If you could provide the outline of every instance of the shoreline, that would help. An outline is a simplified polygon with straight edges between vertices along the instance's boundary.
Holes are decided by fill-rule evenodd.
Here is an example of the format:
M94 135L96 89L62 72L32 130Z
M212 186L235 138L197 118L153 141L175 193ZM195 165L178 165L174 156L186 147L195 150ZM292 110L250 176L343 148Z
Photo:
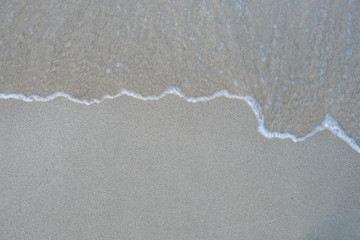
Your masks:
M110 100L125 96L144 101L157 101L169 95L174 95L184 99L190 103L194 103L214 100L219 97L223 97L233 99L244 100L251 108L258 122L258 130L260 134L269 139L277 138L278 139L290 139L294 142L304 141L318 132L326 129L349 145L352 149L360 154L360 147L353 138L349 137L333 118L328 113L322 123L314 127L312 131L299 138L294 134L287 132L279 132L268 130L264 125L264 117L261 106L259 104L253 97L247 96L242 96L235 94L230 94L226 89L218 91L209 96L191 97L185 96L178 87L170 87L159 95L143 96L133 91L123 89L118 93L114 95L105 95L100 99L82 100L75 98L64 92L56 92L45 97L37 95L26 96L22 94L8 94L0 93L0 99L10 99L21 100L25 102L48 102L60 97L75 103L88 105L99 104L105 100Z
M304 2L283 0L275 3L269 0L258 2L219 1L205 2L183 0L148 3L144 1L111 0L106 2L96 1L91 4L84 2L66 2L59 4L38 0L36 5L24 0L14 3L7 0L1 5L7 10L2 17L3 24L0 28L1 73L0 93L22 93L26 95L48 95L52 93L62 91L77 99L87 99L100 98L107 94L115 94L122 89L134 90L143 96L159 95L170 86L177 86L185 96L208 96L224 89L238 96L252 96L261 105L266 128L278 132L290 132L299 137L311 132L326 119L327 114L337 121L343 130L360 146L360 119L358 74L359 28L358 4L353 1L342 2L336 1L324 2L314 1Z

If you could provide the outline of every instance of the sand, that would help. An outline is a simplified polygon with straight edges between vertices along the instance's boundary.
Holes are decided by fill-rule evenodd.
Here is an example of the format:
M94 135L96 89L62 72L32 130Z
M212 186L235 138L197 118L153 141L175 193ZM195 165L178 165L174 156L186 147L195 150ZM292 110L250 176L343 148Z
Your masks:
M270 131L306 136L329 115L356 144L360 143L360 113L359 54L360 48L359 1L295 1L291 0L237 1L221 1L169 0L147 1L111 0L107 1L3 0L0 6L0 239L252 239L360 239L360 155L329 131L321 131L304 141L295 143L290 140L267 139L257 131L257 120L248 105L243 100L220 98L206 102L190 103L177 96L168 96L156 101L146 101L124 96L89 106L60 98L47 102L26 102L9 98L32 100L62 92L77 100L93 100L116 94L124 90L146 97L160 94L172 87L187 97L209 96L224 90L239 97L248 96L258 103L264 116L264 126Z
M242 100L219 98L208 102L190 103L177 96L169 96L157 101L143 101L129 97L122 97L89 106L71 102L62 98L44 103L27 103L17 100L0 100L0 239L7 239L348 239L360 239L360 156L345 143L328 131L322 131L302 142L294 143L289 140L267 139L257 132L257 122L249 106Z

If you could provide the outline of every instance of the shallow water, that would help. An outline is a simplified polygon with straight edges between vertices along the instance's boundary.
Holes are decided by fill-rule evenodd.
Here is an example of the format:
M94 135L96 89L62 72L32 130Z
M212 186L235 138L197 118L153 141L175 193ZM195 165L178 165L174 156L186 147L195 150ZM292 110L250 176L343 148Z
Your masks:
M249 1L192 1L188 0L174 1L119 1L48 1L38 0L36 4L24 1L1 1L0 6L0 93L9 94L39 95L45 97L55 92L64 92L77 99L88 100L118 93L123 89L145 96L159 95L170 87L177 87L185 97L209 96L224 89L235 96L251 96L261 106L265 128L274 132L286 132L302 137L313 131L315 127L322 124L327 115L335 119L348 136L360 146L360 24L360 1L287 1L283 0Z

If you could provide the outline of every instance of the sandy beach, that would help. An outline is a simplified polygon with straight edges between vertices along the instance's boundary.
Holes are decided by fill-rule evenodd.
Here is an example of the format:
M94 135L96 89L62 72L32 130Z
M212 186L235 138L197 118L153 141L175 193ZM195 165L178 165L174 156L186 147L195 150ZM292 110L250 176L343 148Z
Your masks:
M7 239L348 239L360 238L360 156L345 143L328 131L319 132L305 141L294 143L289 140L266 139L257 132L257 122L251 109L244 101L219 98L208 102L190 103L177 96L168 96L158 101L143 101L129 97L122 97L89 106L71 102L61 97L46 103L27 103L17 100L0 100L0 197L0 239Z
M158 0L152 1L106 0L62 1L52 0L20 1L4 0L0 4L0 93L48 96L55 92L64 92L80 100L98 98L108 94L113 95L124 89L137 92L143 96L159 95L171 86L176 86L188 97L208 96L225 89L234 94L253 97L261 105L265 119L265 127L271 131L290 132L299 137L305 136L324 121L328 113L339 123L346 134L360 146L360 67L360 1L336 0L310 0L306 1L284 0L244 1L240 0L214 1L181 0L173 1Z
M67 239L162 239L197 240L260 239L351 240L360 239L360 26L360 1L296 0L230 1L166 0L107 0L62 0L1 0L0 8L0 239L12 240Z

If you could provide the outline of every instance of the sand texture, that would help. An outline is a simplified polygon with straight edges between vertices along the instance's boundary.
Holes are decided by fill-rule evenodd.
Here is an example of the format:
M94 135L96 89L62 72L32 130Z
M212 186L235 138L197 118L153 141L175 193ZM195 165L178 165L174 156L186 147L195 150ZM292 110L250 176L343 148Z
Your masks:
M89 106L78 104L60 98L44 103L26 103L16 100L0 100L0 239L182 239L307 239L311 240L348 239L360 239L360 156L340 139L327 131L320 132L303 142L294 143L289 140L266 139L257 132L257 122L250 108L244 101L219 98L209 102L190 103L176 96L168 96L158 101L143 101L128 97L122 97Z

